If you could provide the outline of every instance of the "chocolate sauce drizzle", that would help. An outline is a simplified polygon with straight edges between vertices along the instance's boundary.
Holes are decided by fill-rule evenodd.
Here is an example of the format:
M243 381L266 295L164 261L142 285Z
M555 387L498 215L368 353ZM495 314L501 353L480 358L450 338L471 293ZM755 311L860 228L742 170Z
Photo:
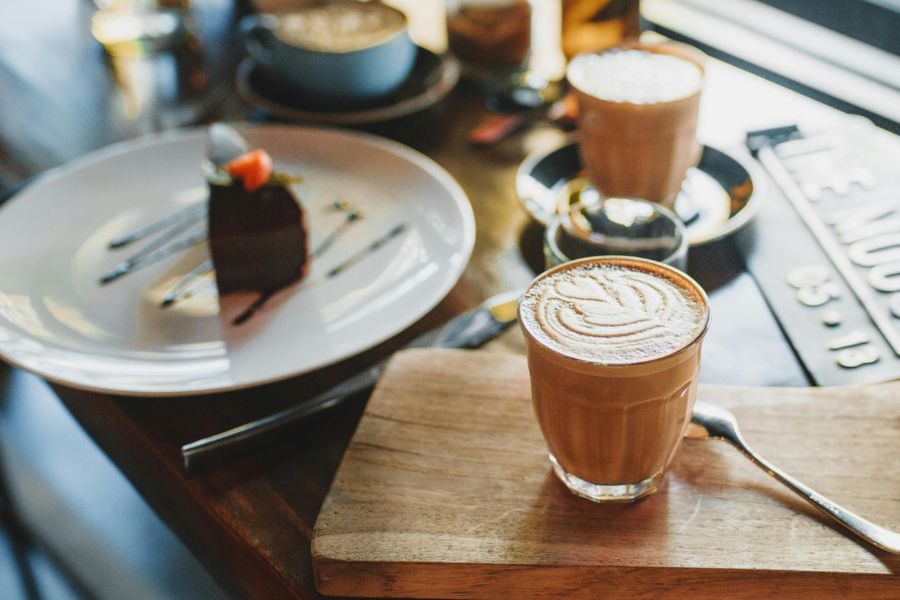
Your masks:
M120 263L100 278L101 285L109 284L123 276L171 256L207 239L207 230L198 231L180 240L175 239L208 215L208 203L187 206L111 240L107 246L111 249L119 249L146 238L156 233L162 232L145 247ZM160 307L166 308L191 296L191 288L196 281L214 270L212 259L206 259L176 282L161 300ZM326 236L312 252L310 256L318 258L331 248L337 239L347 231L350 225L362 219L364 215L347 201L342 200L333 202L330 208L346 213L344 219L331 233ZM329 271L326 276L330 278L343 272L408 229L408 223L401 223L356 252ZM261 291L258 298L231 321L236 326L245 323L256 314L278 290Z
M180 300L190 296L190 287L197 279L204 275L213 271L214 267L211 259L207 259L179 280L163 298L160 305L165 308Z
M152 222L139 227L110 241L108 245L109 249L118 249L139 241L153 234L183 222L190 223L196 222L206 217L207 211L206 201L198 203L191 204L166 215Z
M267 292L261 292L259 297L246 309L232 320L232 325L238 326L246 322L257 313L270 298L274 295L275 291L271 291Z
M208 233L204 230L196 232L187 237L171 243L169 242L187 229L194 225L194 223L186 223L178 226L158 237L150 244L139 252L123 261L101 277L99 281L101 285L106 285L128 274L153 264L163 259L174 255L185 250L190 247L206 240Z
M331 278L343 272L367 256L373 253L385 245L392 239L398 236L406 231L408 227L407 223L401 223L393 228L384 235L353 254L327 273L327 277Z

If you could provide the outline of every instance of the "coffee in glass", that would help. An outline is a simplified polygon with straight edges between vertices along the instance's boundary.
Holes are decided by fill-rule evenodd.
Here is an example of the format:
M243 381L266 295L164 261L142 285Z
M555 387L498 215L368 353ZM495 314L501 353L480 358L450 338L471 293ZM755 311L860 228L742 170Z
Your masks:
M597 502L634 500L657 490L689 424L695 398L701 346L709 321L709 305L704 291L690 277L664 264L634 257L610 256L583 259L560 265L539 276L527 289L519 305L519 323L526 337L534 410L548 448L555 473L572 492Z
M579 54L568 66L567 77L575 92L579 108L578 124L581 158L592 181L602 195L645 198L672 207L688 168L697 164L701 151L696 135L700 100L704 71L697 52L676 44L647 44L633 43L597 54Z

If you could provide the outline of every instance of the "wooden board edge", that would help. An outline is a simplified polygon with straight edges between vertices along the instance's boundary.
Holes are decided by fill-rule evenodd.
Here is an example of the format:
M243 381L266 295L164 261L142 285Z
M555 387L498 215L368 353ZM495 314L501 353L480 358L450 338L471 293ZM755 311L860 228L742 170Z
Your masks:
M313 568L316 590L327 596L410 598L434 599L445 598L555 598L642 597L705 600L755 600L768 597L807 596L818 599L857 597L872 600L896 600L900 578L896 575L867 575L813 572L779 572L748 569L720 569L523 565L444 563L390 563L340 561L318 555L313 551Z

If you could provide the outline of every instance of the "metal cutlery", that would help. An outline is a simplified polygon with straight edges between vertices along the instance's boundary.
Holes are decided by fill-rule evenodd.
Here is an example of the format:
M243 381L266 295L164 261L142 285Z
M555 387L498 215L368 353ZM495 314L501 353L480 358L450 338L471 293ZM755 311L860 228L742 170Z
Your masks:
M789 475L763 458L749 447L740 433L735 416L728 410L706 402L698 401L694 407L692 418L693 427L688 431L688 437L695 439L722 439L735 447L756 465L811 504L821 512L835 520L850 531L881 549L893 553L900 553L900 534L875 524L838 505Z

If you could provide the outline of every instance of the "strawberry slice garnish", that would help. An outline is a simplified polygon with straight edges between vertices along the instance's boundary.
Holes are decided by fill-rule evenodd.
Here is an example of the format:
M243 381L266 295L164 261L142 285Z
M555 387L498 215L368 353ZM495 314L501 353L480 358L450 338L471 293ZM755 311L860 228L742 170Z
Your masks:
M271 157L265 150L257 149L241 156L231 161L224 166L224 170L231 176L242 181L245 189L249 192L253 192L267 183L273 171L273 163Z

